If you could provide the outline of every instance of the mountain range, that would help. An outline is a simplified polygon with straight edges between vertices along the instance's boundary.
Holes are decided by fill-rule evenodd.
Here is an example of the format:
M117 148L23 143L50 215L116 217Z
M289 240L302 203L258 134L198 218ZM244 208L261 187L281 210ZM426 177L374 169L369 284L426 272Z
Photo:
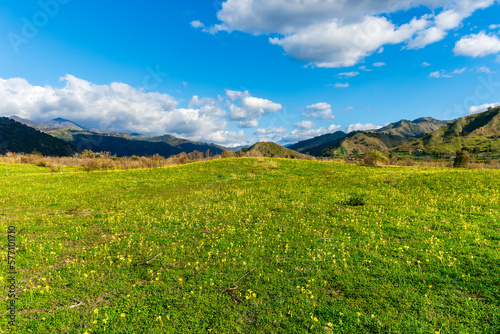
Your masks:
M261 156L299 158L321 157L338 158L357 158L373 150L377 150L387 154L400 155L425 155L449 158L459 149L465 149L479 156L497 157L500 153L500 107L490 108L484 112L467 116L451 121L443 121L428 117L395 122L376 130L357 131L349 133L340 131L315 137L290 145L286 148L275 143L257 143L249 147L243 147L236 152L236 156ZM10 152L23 152L28 153L34 150L49 155L71 155L84 149L88 149L97 152L109 152L116 156L149 155L158 154L167 157L184 152L188 153L193 151L208 152L213 155L222 153L226 148L218 145L192 141L175 137L167 134L162 136L148 136L135 133L122 133L109 130L89 129L69 120L59 118L46 122L36 122L13 116L9 118L1 118L0 129L0 153Z
M446 156L452 155L457 149L465 149L476 154L494 156L500 154L500 107L495 108L490 108L484 112L460 118L422 137L394 148L392 151L398 153L412 153L416 152L423 155Z
M67 119L57 118L47 122L36 122L11 115L11 119L29 126L73 145L80 150L87 149L96 152L108 152L113 155L119 156L145 156L158 154L162 156L167 157L184 152L189 153L195 151L204 152L209 152L213 155L222 153L226 148L218 145L192 141L175 137L170 135L156 136L157 137L143 135L135 133L126 133L107 130L87 128Z

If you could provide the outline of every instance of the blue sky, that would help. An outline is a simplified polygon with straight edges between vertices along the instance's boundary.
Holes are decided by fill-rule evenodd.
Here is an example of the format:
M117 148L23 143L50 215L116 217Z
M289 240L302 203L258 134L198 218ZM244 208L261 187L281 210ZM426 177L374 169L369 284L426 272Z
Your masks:
M454 119L500 103L500 6L496 0L403 0L355 1L323 0L287 1L283 0L167 1L110 1L43 0L0 3L0 116L16 115L38 121L64 117L89 126L156 135L166 133L195 140L214 142L229 146L247 144L260 140L272 140L284 144L339 130L348 131L375 127L399 120L430 116L440 119Z

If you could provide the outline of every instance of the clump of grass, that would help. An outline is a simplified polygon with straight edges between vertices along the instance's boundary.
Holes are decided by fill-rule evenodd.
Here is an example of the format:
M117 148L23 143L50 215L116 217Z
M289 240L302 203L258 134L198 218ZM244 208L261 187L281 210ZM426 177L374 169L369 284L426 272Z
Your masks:
M343 203L344 205L353 206L363 206L367 204L367 196L364 194L351 194Z

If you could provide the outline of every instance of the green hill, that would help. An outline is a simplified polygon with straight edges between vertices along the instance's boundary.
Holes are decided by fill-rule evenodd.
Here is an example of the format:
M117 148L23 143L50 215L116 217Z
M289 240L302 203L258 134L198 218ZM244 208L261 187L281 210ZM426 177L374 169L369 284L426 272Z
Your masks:
M20 123L12 119L5 117L0 117L0 154L4 154L8 152L19 153L31 153L35 151L47 156L71 156L80 151L78 148L62 140L41 132L29 126Z
M495 108L491 108L487 111L458 119L451 123L423 137L404 144L393 149L394 152L403 153L412 153L419 152L425 155L452 155L459 149L463 148L479 155L485 155L492 156L500 154L500 143L499 139L500 133L500 107Z
M300 153L272 142L259 142L248 148L245 148L237 152L236 151L236 156L262 157L288 158L295 159L312 159L312 157L308 155Z

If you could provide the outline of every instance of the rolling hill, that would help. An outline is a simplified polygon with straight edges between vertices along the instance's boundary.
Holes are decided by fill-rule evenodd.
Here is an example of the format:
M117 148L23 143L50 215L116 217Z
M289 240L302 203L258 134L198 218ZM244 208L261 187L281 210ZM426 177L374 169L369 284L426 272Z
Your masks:
M492 108L484 112L460 118L449 124L441 128L422 137L394 148L392 151L399 153L413 153L417 152L426 155L438 155L444 156L453 154L459 149L463 148L473 153L485 155L494 155L500 153L500 143L499 139L500 133L500 107Z
M51 136L38 130L9 118L4 117L0 117L0 154L4 154L8 152L19 153L31 153L35 151L47 156L71 156L80 151L77 147L60 139Z
M303 154L277 144L273 142L259 142L248 148L245 148L237 152L236 151L236 156L264 157L284 158L299 159L312 159L313 157L309 155Z

